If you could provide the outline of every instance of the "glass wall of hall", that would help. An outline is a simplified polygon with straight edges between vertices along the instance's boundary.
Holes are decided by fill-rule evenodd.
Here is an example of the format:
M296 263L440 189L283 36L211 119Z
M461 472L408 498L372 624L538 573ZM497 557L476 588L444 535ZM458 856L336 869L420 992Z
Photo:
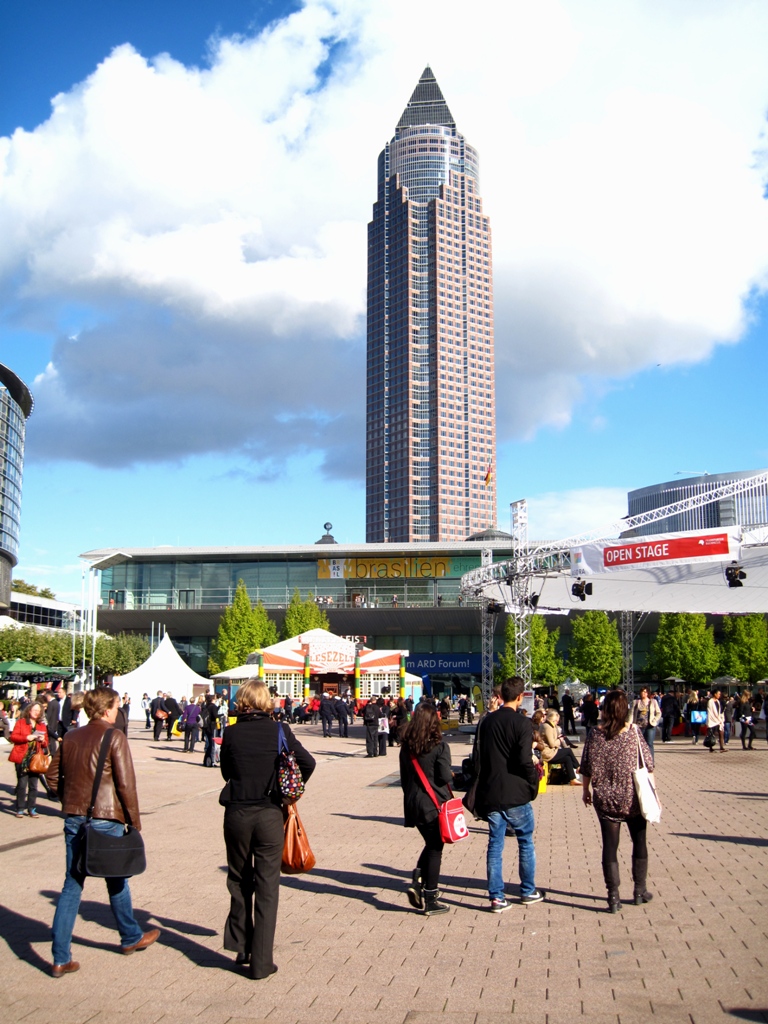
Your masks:
M303 599L310 596L322 604L340 607L423 607L460 605L460 578L323 579L318 577L318 567L315 561L211 562L143 562L131 560L102 571L101 594L104 608L161 610L226 607L231 604L239 580L243 579L252 602L261 601L266 607L281 608L286 606L297 588Z

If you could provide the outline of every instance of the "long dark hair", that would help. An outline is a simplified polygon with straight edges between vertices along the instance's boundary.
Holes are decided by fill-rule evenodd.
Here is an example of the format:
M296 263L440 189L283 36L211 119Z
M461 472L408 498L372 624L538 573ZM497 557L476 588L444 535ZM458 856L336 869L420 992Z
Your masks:
M427 754L442 741L442 734L436 708L429 702L419 703L413 714L411 722L407 726L403 736L403 741L407 746L412 756L417 757Z
M607 693L604 700L602 714L602 730L608 740L612 740L625 727L628 710L628 702L626 693L622 690L612 690Z

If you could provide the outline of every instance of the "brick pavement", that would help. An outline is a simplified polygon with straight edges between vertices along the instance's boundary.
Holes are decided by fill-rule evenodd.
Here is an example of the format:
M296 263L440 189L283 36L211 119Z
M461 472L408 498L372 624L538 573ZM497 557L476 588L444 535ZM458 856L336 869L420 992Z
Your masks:
M298 728L298 735L320 762L300 807L319 865L310 875L283 877L275 957L280 972L258 983L239 976L221 941L227 907L218 774L182 752L180 741L153 743L143 729L133 726L132 745L138 776L150 870L131 883L141 925L162 928L160 942L143 953L119 958L104 886L96 880L87 881L72 954L83 964L80 973L57 981L48 976L49 928L63 875L61 823L53 804L41 800L41 822L0 813L0 860L4 896L0 916L0 968L5 979L4 1024L156 1024L259 1024L511 1024L569 1024L579 1018L598 1024L706 1024L717 1021L768 1021L768 828L768 746L762 736L755 752L710 753L681 740L656 748L664 821L649 832L651 904L606 914L596 816L582 805L577 788L553 786L536 801L537 883L548 890L548 901L526 908L517 903L503 915L489 914L485 882L485 829L480 822L469 840L444 851L442 881L449 914L428 920L410 909L403 890L420 848L418 833L401 828L401 793L388 779L397 769L396 749L385 759L365 759L361 729L347 740L321 738L319 727ZM2 751L0 755L2 810L8 812L15 776ZM511 895L516 893L516 851L513 840L504 861ZM626 832L620 850L624 898L631 896ZM467 753L467 740L452 738L454 765Z

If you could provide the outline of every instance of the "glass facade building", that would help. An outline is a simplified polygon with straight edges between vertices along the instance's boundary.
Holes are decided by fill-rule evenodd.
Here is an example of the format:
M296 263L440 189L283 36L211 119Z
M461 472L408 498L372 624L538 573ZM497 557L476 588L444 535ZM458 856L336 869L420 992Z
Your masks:
M303 598L310 596L323 606L342 608L427 607L460 606L459 595L462 574L480 565L480 543L453 548L411 545L404 549L345 545L316 547L242 549L237 553L219 553L214 549L184 555L178 550L126 549L124 560L101 571L101 606L111 609L157 611L227 608L232 602L239 580L244 582L252 602L260 601L268 608L283 609L297 589ZM90 552L83 556L91 560L97 553Z
M33 398L27 386L7 367L0 363L0 609L8 610L10 599L11 571L18 561L23 466L26 420L33 408Z
M378 649L409 649L413 655L413 671L452 674L479 673L481 648L479 608L475 600L460 598L461 576L480 565L482 549L491 547L497 560L511 555L510 538L501 534L495 541L469 541L458 544L320 544L285 547L111 548L86 552L82 557L95 564L107 558L111 564L101 571L98 627L112 633L126 631L151 637L166 629L180 655L195 670L204 673L223 610L231 604L239 579L244 581L252 602L261 601L280 627L285 609L295 591L316 601L329 618L331 631L343 635L366 635L368 646ZM499 624L496 647L503 650L504 630Z
M432 71L426 68L378 162L378 192L368 236L366 541L371 542L459 541L495 525L495 394L491 231L479 196L478 155L460 134Z

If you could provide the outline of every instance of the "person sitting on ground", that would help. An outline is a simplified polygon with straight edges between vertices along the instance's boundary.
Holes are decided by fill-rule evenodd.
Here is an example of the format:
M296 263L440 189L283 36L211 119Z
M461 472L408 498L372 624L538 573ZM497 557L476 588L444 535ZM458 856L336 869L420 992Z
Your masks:
M578 762L570 747L561 745L557 727L559 722L559 714L551 708L545 714L545 718L539 727L541 756L543 761L550 764L561 764L565 771L570 785L577 786L581 783L577 778Z

